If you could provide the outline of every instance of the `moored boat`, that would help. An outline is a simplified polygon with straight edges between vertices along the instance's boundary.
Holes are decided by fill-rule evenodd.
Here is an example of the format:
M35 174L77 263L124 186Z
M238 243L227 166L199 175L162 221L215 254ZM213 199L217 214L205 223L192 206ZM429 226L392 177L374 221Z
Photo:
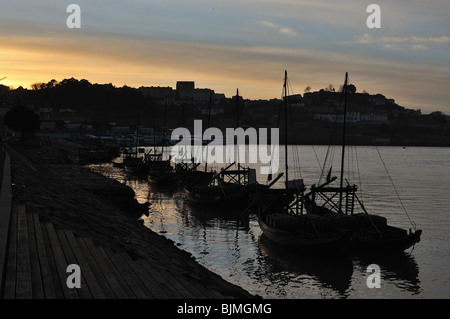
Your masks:
M303 197L304 206L308 213L326 218L332 223L334 227L349 235L355 251L370 252L375 252L385 254L401 252L411 247L420 241L422 230L416 229L416 225L410 220L412 227L409 231L401 228L389 225L386 217L368 213L364 205L356 193L358 189L356 185L351 185L344 177L346 141L346 129L348 82L348 74L346 73L343 89L344 98L343 117L342 148L341 165L339 185L335 186L331 185L337 180L337 177L331 177L331 167L325 182L319 186L312 185L310 192ZM356 207L360 208L359 212L355 212ZM407 216L406 209L403 207Z
M300 252L318 254L343 254L349 251L349 239L346 234L334 228L332 224L328 219L308 214L296 215L292 215L286 212L280 212L280 210L272 210L268 209L258 213L258 223L265 236L271 241L277 244L294 249Z
M348 251L349 241L345 233L338 229L326 218L311 214L307 214L303 206L303 198L305 187L302 179L289 180L288 151L288 147L289 143L288 139L287 110L288 106L287 89L287 73L285 70L284 88L284 97L285 139L284 143L285 147L285 188L277 190L270 190L261 193L261 198L259 202L258 215L258 222L261 229L268 240L277 244L303 252L318 254L341 254Z

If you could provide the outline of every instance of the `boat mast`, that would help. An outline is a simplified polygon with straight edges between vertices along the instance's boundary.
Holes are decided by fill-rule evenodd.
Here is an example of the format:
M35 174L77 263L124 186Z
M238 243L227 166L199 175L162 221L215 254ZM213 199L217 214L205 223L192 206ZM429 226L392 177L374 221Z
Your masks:
M344 95L344 100L343 121L343 126L342 147L341 167L340 180L340 192L339 207L339 211L342 212L343 191L344 175L344 164L345 158L346 136L346 130L347 108L347 94L348 76L348 72L346 72L345 76L345 80L343 89Z
M289 182L288 175L288 142L287 115L287 72L285 69L284 88L284 105L285 121L284 125L285 133L285 176L286 181L285 184L286 190L288 187L288 180Z
M210 126L211 110L213 94L211 90L210 95L210 97L208 109L207 122L207 128L211 127ZM207 143L206 148L206 155L204 171L207 172L208 162L208 149L209 143ZM203 141L203 136L202 138L202 143Z
M236 124L235 129L239 128L239 90L237 87L236 96L235 112L236 114ZM239 152L240 148L239 144L237 144L237 161L238 177L238 181L239 185L241 183L240 168L240 156ZM239 142L239 139L238 140Z
M162 145L161 156L161 160L164 160L164 146L166 134L166 129L167 113L167 109L168 107L166 103L165 107L164 116L164 120L162 136L162 140L161 145Z
M156 139L156 122L155 115L155 111L153 108L153 114L152 118L153 124L153 153L156 154L156 144L157 146Z
M136 125L135 142L135 156L137 159L138 155L139 139L139 119L140 115L139 110L139 105L136 114Z

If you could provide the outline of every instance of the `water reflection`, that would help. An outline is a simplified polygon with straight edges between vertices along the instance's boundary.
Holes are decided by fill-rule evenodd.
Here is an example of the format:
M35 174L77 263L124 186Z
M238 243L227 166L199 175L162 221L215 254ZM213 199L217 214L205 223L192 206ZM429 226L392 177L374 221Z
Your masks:
M272 275L277 273L281 274L286 273L294 274L299 284L303 284L302 279L314 279L314 284L322 287L332 289L337 292L339 296L345 296L350 286L353 270L353 263L351 259L346 257L340 258L329 258L325 256L302 255L274 244L271 242L262 234L259 239L259 248L261 253L269 266Z
M192 254L199 263L220 275L227 280L265 298L355 298L368 296L365 281L368 275L366 268L371 264L378 264L381 269L382 282L390 283L377 292L370 292L381 298L417 295L422 292L419 276L419 267L411 253L406 253L394 256L359 255L341 259L312 256L303 256L289 250L284 249L268 241L263 235L254 216L246 220L241 219L238 211L231 211L226 209L197 206L187 201L182 191L169 191L156 187L143 179L139 179L109 164L103 165L90 165L91 169L124 183L133 188L139 201L151 203L148 216L141 217L146 226L174 241L176 245Z
M238 229L249 230L249 217L247 213L241 216L241 212L240 210L224 207L207 207L190 202L186 200L185 202L184 211L200 220L208 225L218 227L216 226L230 228L233 224Z
M362 271L365 271L369 265L376 264L380 266L381 274L381 279L386 282L391 282L395 284L395 286L402 290L410 292L413 295L417 295L422 291L420 286L419 273L419 268L413 256L406 252L402 252L404 253L388 256L370 254L372 255L358 254L360 255L355 256L356 264Z

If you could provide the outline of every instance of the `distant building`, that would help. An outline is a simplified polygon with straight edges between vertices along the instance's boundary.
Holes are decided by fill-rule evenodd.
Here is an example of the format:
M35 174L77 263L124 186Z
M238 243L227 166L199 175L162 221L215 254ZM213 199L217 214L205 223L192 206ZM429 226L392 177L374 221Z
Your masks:
M361 114L361 121L375 122L379 122L383 123L388 121L388 114L386 113L367 113L365 114Z
M291 95L287 96L287 100L290 106L304 106L303 99L301 95L302 94L293 94L295 95Z
M215 116L217 115L224 114L224 108L222 107L213 107L215 108L211 108L210 113L211 116ZM202 115L208 115L209 111L208 109L204 108L203 107L200 111Z
M193 99L194 97L195 82L193 81L178 81L176 85L176 93L178 98L183 99Z
M110 129L112 135L114 136L118 136L130 134L131 130L132 129L128 126L115 126Z
M380 94L375 94L377 95L371 96L372 97L368 98L368 102L377 105L385 105L386 103L386 99L384 95Z
M44 121L50 120L52 112L53 112L52 108L42 107L38 110L38 114L41 120Z
M77 122L73 123L74 122L67 122L69 123L64 123L64 127L68 130L76 130L81 128L82 127L82 123Z
M193 81L177 81L176 88L177 91L191 91L195 89L195 82Z
M56 122L54 121L42 121L40 125L40 130L43 131L54 131L56 128Z
M63 109L59 109L59 112L62 113L76 113L76 111L70 108L65 108Z
M154 133L154 128L152 127L142 127L144 128L139 128L139 134L146 135L153 135Z
M226 99L225 94L221 93L215 93L214 95L214 99L217 101L224 100Z
M343 123L344 122L344 118L343 114L337 114L339 115L333 114L315 114L313 119L317 120L329 122ZM346 121L349 123L359 122L361 120L361 116L360 112L347 112Z
M155 103L162 105L165 105L174 104L175 98L175 92L172 87L155 87L151 86L153 87L140 87L138 90L146 97L151 97Z
M214 99L214 91L210 89L194 89L193 94L193 99L196 103L197 102L204 104L209 103L209 102L211 98L211 93Z

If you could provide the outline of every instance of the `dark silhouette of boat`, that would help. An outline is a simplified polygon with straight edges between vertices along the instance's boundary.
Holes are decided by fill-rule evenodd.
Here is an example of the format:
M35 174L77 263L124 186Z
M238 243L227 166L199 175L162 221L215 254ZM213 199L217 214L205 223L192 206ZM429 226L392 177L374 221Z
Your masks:
M207 165L204 170L199 170L200 163L195 163L194 159L192 159L191 162L182 162L175 165L175 169L177 176L177 178L183 186L189 188L195 185L207 185L211 183L216 173L213 171L207 171Z
M161 142L159 146L161 151L157 151L156 141L154 140L153 151L145 155L145 160L148 167L148 181L154 185L165 186L173 185L176 181L177 176L174 168L171 163L171 157L165 158L165 149L164 142L166 138L166 126L167 108L166 104L164 115L164 123L161 134L162 138ZM154 129L156 129L155 120L155 115L153 113ZM155 140L155 133L154 138Z
M280 245L290 247L304 253L321 254L342 254L348 252L349 240L345 234L334 228L332 223L328 219L308 214L293 215L287 211L266 209L258 214L258 223L265 236L271 241Z
M125 149L123 152L123 160L122 164L125 170L129 173L133 175L140 176L146 175L148 171L148 167L144 159L144 157L139 155L138 149L137 146L135 151L133 151L129 149Z
M206 184L200 183L188 183L185 187L187 198L190 202L201 205L216 206L220 206L229 208L242 210L252 205L255 201L255 195L259 185L256 178L256 170L247 167L243 167L240 163L232 163L218 172L212 175L204 173L202 179L204 181L210 181ZM236 120L235 127L239 127L239 103L240 101L239 90L237 90L236 98L235 115ZM207 164L205 164L205 173L207 168ZM208 127L210 121L208 116Z
M188 159L184 159L179 163L175 164L175 169L183 187L187 189L189 193L194 186L198 186L203 187L211 184L216 176L216 171L208 171L208 161L206 160L203 170L199 170L200 163L196 161L194 157ZM211 121L211 110L213 99L213 94L211 91L209 101L207 116L207 127L210 127ZM213 141L204 139L203 135L199 137L191 137L191 142L195 143L197 138L202 140L202 145L207 145ZM184 108L183 111L184 114Z
M287 90L287 73L285 70L284 89L284 98L285 138L285 189L274 191L265 191L261 193L261 197L258 203L258 222L260 227L267 239L275 243L298 250L302 252L318 254L342 253L346 251L349 245L348 237L341 231L335 227L329 219L317 215L307 214L304 210L302 198L304 193L305 187L302 179L298 180L289 180L288 169L288 147L289 143L288 139L287 110L288 105Z
M212 206L219 206L231 208L241 209L241 210L248 206L253 201L258 185L256 178L256 170L242 167L238 164L239 169L231 170L229 169L236 164L234 163L222 169L219 173L214 175L210 183L206 185L197 184L185 186L185 191L190 202L197 204Z
M168 159L163 159L163 153L150 153L146 155L146 164L148 168L147 172L148 174L148 181L153 184L160 185L167 185L176 181L176 175L173 167L172 167L170 158Z
M346 130L348 82L348 73L346 73L343 91L344 96L342 148L342 152L340 178L340 186L330 186L338 177L331 177L331 167L325 182L319 186L312 185L310 192L303 197L304 204L305 208L309 214L319 216L327 219L332 223L334 227L349 235L354 249L359 251L385 253L391 253L404 251L420 241L422 230L415 230L415 224L411 221L414 230L408 230L388 225L386 217L369 214L356 194L357 186L349 183L344 184L344 169L346 142ZM355 206L357 203L362 210L362 213L355 213Z

